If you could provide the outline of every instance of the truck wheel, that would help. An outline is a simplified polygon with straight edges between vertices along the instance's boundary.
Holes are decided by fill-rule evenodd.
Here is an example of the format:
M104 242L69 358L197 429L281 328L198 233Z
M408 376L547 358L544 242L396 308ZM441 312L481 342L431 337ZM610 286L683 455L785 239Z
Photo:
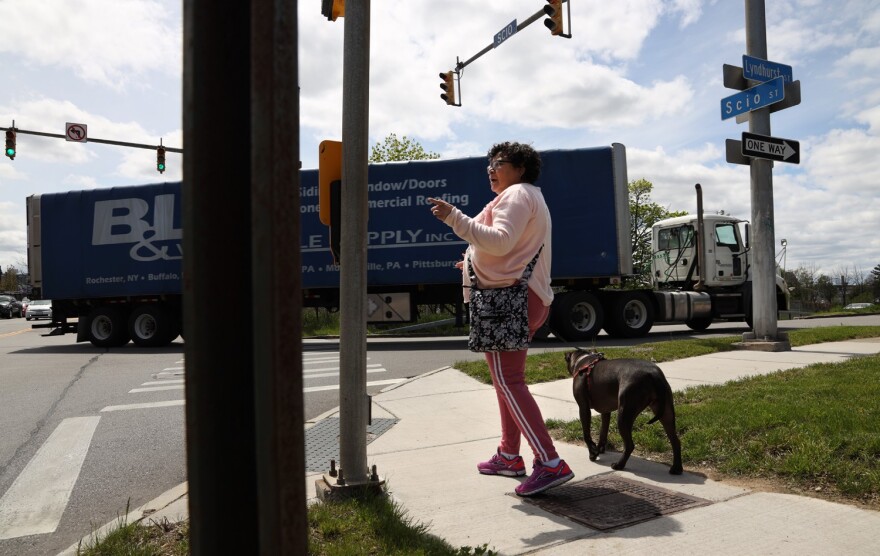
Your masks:
M710 326L714 319L710 316L711 317L702 317L689 320L684 323L693 330L697 331L701 331L705 330Z
M122 310L116 307L108 306L102 306L93 310L88 317L88 339L95 347L118 347L124 345L129 341L129 337L126 325L125 315Z
M178 328L165 307L155 304L138 306L131 314L128 323L129 333L133 342L140 347L159 347L167 345L178 335Z
M623 292L612 297L605 329L612 336L627 338L632 338L645 336L653 326L654 320L654 308L647 296L641 292Z
M602 328L604 319L603 307L597 298L591 293L583 291L564 292L556 296L551 307L550 326L555 335L568 342L575 342L589 340L595 337Z

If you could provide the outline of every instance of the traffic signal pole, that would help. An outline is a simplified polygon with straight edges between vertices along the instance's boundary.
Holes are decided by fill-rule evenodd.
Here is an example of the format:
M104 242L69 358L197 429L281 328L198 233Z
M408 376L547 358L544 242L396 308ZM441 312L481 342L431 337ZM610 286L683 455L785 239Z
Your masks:
M91 143L97 143L136 148L156 150L159 145L151 145L147 144L112 140L89 137L86 142ZM11 130L18 134L24 134L54 138L67 139L64 134L51 133L10 127L11 128L0 127L0 130ZM183 148L170 147L164 146L165 151L176 153L183 153Z
M463 69L490 51L497 47L509 37L525 28L543 16L550 16L545 20L545 24L550 30L552 35L571 39L570 19L570 0L547 0L548 4L512 29L513 20L510 27L504 29L496 36L494 41L470 58L463 62L457 59L454 72L440 73L442 82L441 87L445 91L441 98L448 104L454 106L461 106L460 96L455 96L453 79L445 76L453 73L460 78L463 73ZM569 32L564 34L562 28L563 22L562 5L567 4L569 24Z
M366 304L368 185L369 60L370 48L370 0L348 2L345 14L343 59L342 164L340 263L340 461L343 477L343 487L369 484L366 454L366 428L368 424L369 402L366 391Z

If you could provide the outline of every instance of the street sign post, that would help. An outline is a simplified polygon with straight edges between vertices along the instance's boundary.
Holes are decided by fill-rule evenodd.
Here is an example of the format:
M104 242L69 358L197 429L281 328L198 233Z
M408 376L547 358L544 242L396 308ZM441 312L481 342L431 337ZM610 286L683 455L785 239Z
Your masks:
M766 159L783 162L799 164L800 158L800 149L799 142L794 140L768 136L746 132L743 132L741 145L742 155L749 157Z
M791 66L746 55L743 55L743 76L747 79L761 82L765 82L781 76L786 84L793 82L793 71Z
M780 101L784 100L784 81L782 77L777 77L770 81L755 86L725 98L721 99L721 119L724 120L735 116L739 114L759 109Z

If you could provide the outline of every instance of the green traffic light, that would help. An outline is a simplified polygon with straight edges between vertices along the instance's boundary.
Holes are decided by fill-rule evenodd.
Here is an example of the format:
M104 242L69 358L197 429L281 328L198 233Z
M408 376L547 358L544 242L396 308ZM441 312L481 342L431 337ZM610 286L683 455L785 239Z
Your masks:
M11 148L7 148L6 151L6 155L12 157L10 156L14 156L16 154L15 149Z
M165 169L165 165L163 164L159 164L158 163L157 168L160 171L164 171Z

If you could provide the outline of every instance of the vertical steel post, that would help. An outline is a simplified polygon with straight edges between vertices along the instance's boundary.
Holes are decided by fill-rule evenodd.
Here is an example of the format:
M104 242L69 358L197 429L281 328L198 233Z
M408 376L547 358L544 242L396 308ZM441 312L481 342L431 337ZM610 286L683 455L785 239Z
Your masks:
M306 515L304 429L301 326L301 289L299 191L299 126L297 38L297 2L293 0L251 0L251 149L251 270L252 292L250 297L253 320L252 337L253 347L255 430L260 543L250 553L267 555L304 554L308 551Z
M777 313L774 244L774 213L772 179L772 161L760 158L752 158L750 163L751 205L751 216L753 232L752 251L753 256L751 269L752 281L752 305L753 327L755 338L759 340L774 340L777 336ZM762 59L767 59L765 4L764 0L745 0L746 40L747 54ZM771 136L769 107L750 112L749 132Z
M237 313L233 326L228 307L217 300L228 298L230 292L251 292L251 133L250 2L232 2L220 11L211 0L184 0L183 132L187 146L184 158L183 207L184 276L183 280L186 381L185 400L190 541L192 555L251 554L259 544L254 425L252 314L250 310Z
M367 398L366 393L366 274L367 252L367 188L369 100L370 0L349 0L346 5L344 36L342 134L343 150L341 206L340 287L340 458L346 482L350 485L369 482L366 457Z

